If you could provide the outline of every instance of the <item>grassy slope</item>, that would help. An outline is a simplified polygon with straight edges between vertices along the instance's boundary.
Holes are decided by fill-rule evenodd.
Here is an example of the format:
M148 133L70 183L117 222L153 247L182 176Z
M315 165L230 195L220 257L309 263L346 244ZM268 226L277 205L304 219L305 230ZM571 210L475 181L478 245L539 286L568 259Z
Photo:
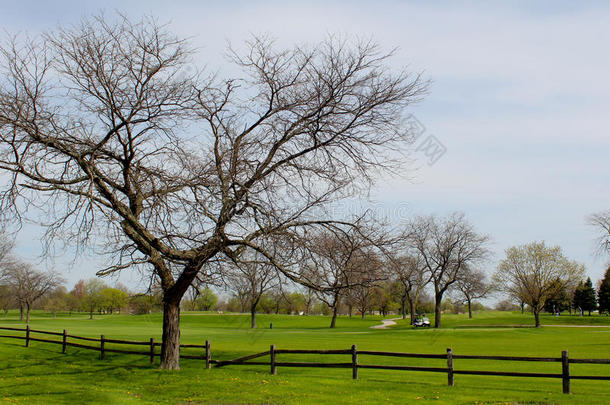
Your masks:
M69 348L66 355L61 355L59 346L35 342L26 350L21 341L0 338L0 400L12 403L318 403L386 402L391 403L474 403L478 402L559 403L610 403L610 382L572 381L573 395L562 395L560 380L455 375L456 387L446 387L446 374L391 371L360 370L360 380L351 381L351 370L278 368L278 376L270 376L265 366L233 366L205 371L201 361L182 360L180 372L162 372L149 365L146 357L109 354L106 361L100 361L96 352ZM206 339L212 341L213 358L226 359L268 349L271 343L280 348L347 348L356 343L360 349L432 353L443 353L448 346L460 354L484 354L529 355L559 357L561 350L569 350L571 357L610 358L610 318L593 316L592 323L608 325L603 328L550 327L539 329L516 327L497 327L504 325L531 325L531 316L514 313L488 313L476 314L472 321L463 316L445 316L442 330L414 330L401 320L396 327L386 330L371 330L370 326L378 323L380 317L371 317L366 320L339 318L337 330L328 330L328 317L259 316L257 329L250 331L248 317L244 315L215 315L184 313L182 320L182 342L201 343ZM66 328L72 334L94 336L104 333L107 338L160 339L161 316L103 316L89 321L85 315L64 316L53 319L37 313L32 320L32 328L57 331ZM455 369L468 369L560 372L559 364L455 360ZM362 363L444 366L442 360L374 358L360 357ZM571 365L572 374L610 374L610 366ZM327 361L349 361L346 356L331 357L278 355L278 360ZM544 324L583 323L589 317L543 317ZM0 326L19 325L14 313L7 318L0 317Z

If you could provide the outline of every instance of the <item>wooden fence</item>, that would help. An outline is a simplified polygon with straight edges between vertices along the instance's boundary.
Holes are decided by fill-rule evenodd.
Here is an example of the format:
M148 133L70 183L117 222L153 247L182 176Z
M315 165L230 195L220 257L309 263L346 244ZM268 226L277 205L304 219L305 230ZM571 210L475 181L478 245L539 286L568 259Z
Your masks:
M0 327L1 330L25 332L25 336L9 335L0 335L0 338L9 338L25 340L25 347L29 347L30 342L34 341L62 345L62 353L66 353L67 346L98 351L100 352L100 358L104 359L106 353L118 353L148 356L151 364L154 364L155 358L161 355L154 349L163 345L162 342L156 342L152 337L147 341L136 341L113 339L109 339L102 335L98 338L85 337L68 334L65 328L62 333L58 332L53 332L31 329L29 325L25 328L20 328ZM189 344L181 344L179 348L191 348L204 350L202 355L192 355L180 354L180 358L188 359L205 360L207 369L210 365L216 363L211 358L210 342L206 340L205 345ZM147 350L128 350L115 348L116 345L135 346L145 346ZM40 334L45 335L60 336L62 340L55 340L33 337L32 334ZM67 339L81 341L98 343L100 345L77 343ZM113 344L111 348L107 347L106 344Z
M269 365L271 374L276 375L278 367L309 367L332 368L352 368L352 379L358 379L358 369L371 369L394 370L436 372L446 373L449 387L454 385L454 378L455 374L497 376L557 378L562 379L564 393L570 393L570 380L576 379L587 380L610 380L610 376L594 376L570 375L570 363L587 364L610 364L610 359L570 359L567 351L562 351L561 357L537 357L503 356L455 355L450 347L445 354L427 354L357 350L357 346L353 345L351 349L339 350L294 350L276 349L275 345L271 345L270 350L226 361L216 361L216 368L228 365ZM530 362L554 362L561 363L561 373L545 373L523 372L495 371L463 370L453 368L455 359L472 360L523 361ZM363 364L359 362L359 355L428 359L441 359L446 360L447 367L433 367L398 365ZM288 362L278 361L278 354L307 354L330 355L351 355L351 362L330 363L308 362ZM268 356L269 362L253 361L247 361Z
M446 373L449 386L453 386L455 374L470 375L552 378L561 378L563 385L563 393L570 394L570 380L603 380L610 381L610 376L578 375L570 375L570 364L610 364L610 359L570 359L567 351L562 351L561 357L486 356L454 354L450 347L445 354L427 354L358 350L355 344L350 349L330 350L296 350L276 349L275 345L271 345L269 350L229 360L212 360L211 355L211 345L207 339L204 345L188 344L179 345L183 348L204 349L203 355L180 355L180 358L205 360L205 367L209 369L212 363L219 367L231 365L268 365L272 374L277 375L277 367L352 368L352 379L358 379L358 369L372 369L435 372ZM62 353L66 353L67 346L99 351L102 360L107 352L149 356L152 365L160 353L156 353L155 348L163 344L151 338L147 341L133 341L108 339L101 335L99 339L66 334L66 329L62 333L44 331L27 328L18 328L0 327L0 330L25 332L25 336L9 335L0 335L0 338L24 339L27 348L31 341L43 342L62 345ZM486 360L532 362L550 362L561 363L561 373L544 373L476 370L462 370L454 368L454 360ZM386 357L429 359L446 359L446 367L434 367L399 365L362 364L359 360L359 355ZM335 363L313 362L294 362L278 361L278 356L287 354L349 355L352 361ZM113 348L107 348L105 344L146 346L148 351L125 350ZM32 337L32 333L60 336L62 341ZM100 343L95 346L67 341L71 339ZM269 356L269 361L251 361L265 356Z

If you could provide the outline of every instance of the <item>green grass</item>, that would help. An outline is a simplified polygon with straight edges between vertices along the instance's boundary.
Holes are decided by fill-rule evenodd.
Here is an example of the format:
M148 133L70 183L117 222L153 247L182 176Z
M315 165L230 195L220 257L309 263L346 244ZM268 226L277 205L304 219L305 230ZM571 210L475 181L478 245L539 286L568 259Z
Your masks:
M471 403L535 403L556 404L610 403L610 381L572 381L572 395L562 395L560 379L491 377L455 375L455 387L447 387L444 373L360 370L360 380L352 381L350 369L278 368L278 375L271 376L266 366L230 366L205 370L201 360L181 360L181 370L176 372L161 371L149 365L146 357L108 353L106 360L101 361L97 352L68 347L68 354L62 355L60 346L35 342L25 349L21 340L0 338L0 401L8 403L172 403ZM374 330L369 327L377 324L382 317L353 318L341 317L335 330L328 329L329 318L316 316L259 315L257 329L250 330L247 315L182 313L182 343L202 343L208 338L212 344L213 358L224 360L269 349L271 343L278 348L343 349L357 343L358 349L428 353L443 353L450 346L456 354L485 354L559 357L562 350L568 350L572 358L610 358L610 317L543 316L543 325L581 325L586 323L604 327L556 327L530 328L533 316L490 311L476 314L472 320L462 315L444 315L442 330L415 330L402 320L392 329ZM92 321L84 314L60 315L56 320L44 313L34 313L31 328L53 331L67 330L72 334L96 337L103 333L106 337L139 340L160 339L161 316L157 314L137 316L119 315L98 316ZM455 360L455 369L463 369L561 372L559 363L539 363ZM402 364L443 367L444 360L377 358L360 356L360 363L379 364ZM349 361L349 356L278 355L278 361ZM610 365L571 365L572 374L610 375ZM7 317L0 316L0 326L22 325L14 312Z

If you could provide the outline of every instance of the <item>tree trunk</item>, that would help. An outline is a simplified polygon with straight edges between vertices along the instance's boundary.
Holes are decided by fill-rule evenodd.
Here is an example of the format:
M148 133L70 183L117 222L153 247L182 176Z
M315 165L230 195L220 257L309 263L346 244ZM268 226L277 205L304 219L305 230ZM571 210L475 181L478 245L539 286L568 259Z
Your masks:
M525 303L522 300L520 305L521 307L521 314L524 314Z
M403 321L405 318L406 320L406 300L405 298L401 298L401 313Z
M333 313L331 321L330 328L335 328L336 326L336 321L338 308L338 304L333 307Z
M415 310L416 312L415 304L414 300L409 300L410 314L410 324L413 325L415 321Z
M361 313L361 319L363 319L364 321L366 312L365 310L362 310Z
M252 329L256 328L256 305L252 305L250 309L251 319L251 327Z
M24 309L22 304L20 304L20 321L23 321L24 319Z
M26 324L29 324L30 318L30 307L29 303L26 303Z
M160 368L162 369L179 370L180 340L180 313L179 300L168 299L164 298L163 309L163 326L162 343Z
M533 309L535 320L535 326L536 328L540 328L541 327L540 320L540 315L539 317L540 310L534 307Z
M350 319L352 316L353 309L353 305L351 304L349 304L348 306L349 314Z
M436 293L435 296L435 313L434 328L440 328L441 326L441 310L442 298L443 294L441 293Z
M471 300L469 299L467 299L468 311L469 315L469 319L472 319L471 302Z
M89 318L90 320L93 319L93 315L94 309L92 306L90 309L90 316Z

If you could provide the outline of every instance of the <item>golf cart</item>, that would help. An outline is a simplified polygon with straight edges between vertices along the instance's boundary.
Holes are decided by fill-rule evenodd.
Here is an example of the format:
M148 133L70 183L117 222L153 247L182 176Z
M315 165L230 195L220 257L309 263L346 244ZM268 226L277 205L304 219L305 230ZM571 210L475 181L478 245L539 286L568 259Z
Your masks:
M418 315L413 324L414 327L431 327L430 322L428 318L423 315Z

